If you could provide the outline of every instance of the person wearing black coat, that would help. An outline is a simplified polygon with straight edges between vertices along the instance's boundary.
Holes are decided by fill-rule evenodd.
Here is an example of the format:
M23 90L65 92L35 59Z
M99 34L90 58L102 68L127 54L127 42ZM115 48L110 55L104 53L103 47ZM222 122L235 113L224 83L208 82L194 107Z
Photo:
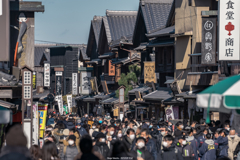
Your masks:
M94 150L95 151L96 151L100 153L105 159L111 155L110 150L106 142L106 135L102 134L104 133L99 133L96 138L97 140L97 141L94 147L93 146Z
M141 137L145 138L146 142L146 147L147 149L151 154L154 158L155 160L159 159L157 157L157 149L155 141L151 138L148 136L150 136L149 134L149 130L147 129L143 129L141 132Z
M234 156L234 160L236 159L237 160L238 154L240 154L239 151L240 153L240 143L239 141L238 145L237 145L233 155Z
M130 129L127 130L127 135L123 136L122 140L124 144L125 142L126 147L127 146L129 152L132 148L133 144L133 143L135 139L135 134L134 130L130 128Z
M145 160L154 160L154 158L151 154L147 149L145 145L146 145L146 140L142 137L138 137L140 138L137 138L135 146L134 146L132 151L131 152L134 157L140 157L144 159Z
M180 151L182 155L184 160L194 160L195 156L194 151L192 147L189 143L187 143L185 136L181 136L183 137L179 137L178 143L176 144L176 148Z
M162 149L159 157L158 160L184 160L180 151L176 148L174 142L173 144L174 140L174 139L171 135L167 135L166 137L165 135L163 142L162 141L163 145L163 149Z
M179 137L181 137L183 134L182 130L184 127L182 122L180 121L176 123L176 127L177 127L174 132L174 135L176 139Z

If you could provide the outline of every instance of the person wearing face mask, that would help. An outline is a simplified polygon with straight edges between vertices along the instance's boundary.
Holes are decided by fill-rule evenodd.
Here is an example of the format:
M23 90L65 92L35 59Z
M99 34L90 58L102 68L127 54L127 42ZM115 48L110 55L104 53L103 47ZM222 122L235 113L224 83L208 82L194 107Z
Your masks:
M81 137L88 134L85 128L82 127L81 123L77 123L76 126L77 124L77 128L76 128L78 132Z
M146 147L147 149L151 154L154 158L156 160L157 160L157 153L156 144L154 140L150 137L149 130L147 129L142 129L141 133L141 137L145 138L146 142Z
M227 135L228 140L228 144L229 148L228 149L228 157L232 160L233 160L234 156L234 152L237 146L240 141L240 139L236 134L235 130L233 129L231 129L228 136Z
M174 140L173 136L169 135L166 135L164 138L162 143L163 147L163 148L158 159L159 160L183 160L182 154L181 153L175 146L173 142L174 142Z
M190 144L186 141L185 136L180 137L178 139L178 144L177 142L176 147L182 155L184 160L194 160L195 156L194 158L195 155L193 149Z
M94 123L89 131L89 134L92 138L92 134L94 131L99 132L99 128L98 130L97 125L98 124Z
M184 127L182 122L180 121L176 123L177 128L175 129L174 134L175 138L181 137L183 134L182 130L183 130Z
M147 149L145 145L146 144L146 140L142 137L138 137L140 138L137 138L135 145L132 151L131 152L131 153L133 156L138 158L138 159L142 158L144 160L154 160L154 158L151 154Z
M79 152L77 148L75 143L76 139L77 138L73 135L70 135L68 139L68 144L69 144L66 148L65 146L63 151L64 155L64 160L73 160L74 158Z
M219 133L219 137L217 138L216 143L218 143L218 147L217 158L226 157L228 157L228 142L227 131L224 129L222 129Z
M197 140L198 140L199 147L201 147L201 146L204 142L206 140L205 136L206 136L207 133L208 135L208 129L205 128L202 133L201 136L199 136Z
M98 133L96 137L97 140L95 145L94 147L94 151L96 151L100 153L106 160L107 158L110 154L110 150L107 144L106 137L107 136L102 133Z
M122 131L123 130L116 130L116 135L117 139L122 141L123 136Z
M114 135L115 131L115 127L112 125L113 126L109 126L107 130L108 130L107 134L106 135L107 143L109 148L111 148L111 144L112 140L116 140L118 138Z
M198 145L199 147L197 139L195 139L195 137L193 135L193 129L191 127L187 127L182 131L185 132L185 135L187 143L189 143L191 146L193 150L194 154L194 160L198 160Z
M130 151L132 147L133 143L133 142L135 139L135 131L134 130L130 128L131 129L128 129L126 133L128 134L124 135L122 140L125 144L127 147L128 151Z
M202 145L199 149L199 157L201 157L201 160L216 160L217 156L216 155L216 151L218 146L215 143L211 138L211 135L212 134L208 133L205 138L206 138L206 139Z

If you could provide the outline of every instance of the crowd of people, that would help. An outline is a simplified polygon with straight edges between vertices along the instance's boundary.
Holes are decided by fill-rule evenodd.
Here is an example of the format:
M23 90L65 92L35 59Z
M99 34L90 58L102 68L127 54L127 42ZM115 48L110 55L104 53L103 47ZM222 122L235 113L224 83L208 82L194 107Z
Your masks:
M109 113L104 116L99 115L95 116L86 114L82 117L74 114L65 114L61 116L59 114L51 113L48 115L44 138L44 144L41 149L38 145L34 145L29 149L26 148L27 140L23 133L21 125L16 125L9 129L6 134L6 146L3 147L0 156L0 160L6 159L43 160L97 160L120 159L147 160L240 160L240 140L234 128L231 128L229 120L222 123L219 121L212 121L208 125L203 118L199 122L193 121L190 125L189 122L184 122L180 121L174 124L173 121L157 121L154 117L143 121L136 120L131 117L129 118L124 117L122 120L111 117Z

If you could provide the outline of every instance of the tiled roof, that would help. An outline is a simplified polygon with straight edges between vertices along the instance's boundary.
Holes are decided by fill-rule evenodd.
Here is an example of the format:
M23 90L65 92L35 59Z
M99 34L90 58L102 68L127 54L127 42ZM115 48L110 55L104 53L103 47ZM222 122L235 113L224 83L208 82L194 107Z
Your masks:
M144 86L142 87L138 87L133 89L129 91L128 90L128 94L135 94L136 91L139 91L141 93L148 93L150 89L151 90L153 88L145 86Z
M106 31L106 34L108 42L109 44L112 40L111 34L110 30L108 20L106 16L104 16L103 19L103 24Z
M172 27L166 27L168 28L161 29L155 32L148 34L147 33L147 37L157 37L164 36L172 34L176 33L175 32L175 26L170 26Z
M101 16L94 16L92 21L91 19L91 22L89 34L87 48L86 53L90 58L91 56L91 55L96 53L96 48L98 47L100 31L102 22L102 18L104 17Z
M82 56L84 61L87 61L91 59L88 57L86 53L87 47L88 46L82 46L80 49L80 55L79 56L83 55Z
M143 16L147 31L147 33L151 33L153 32L157 29L165 27L168 19L169 14L172 4L173 0L142 0L140 3L140 5Z
M143 97L144 100L161 101L172 97L171 95L171 91L170 88L164 87L163 87L158 90L152 92L144 96Z
M47 49L50 47L56 46L56 44L36 44L35 46L34 57L35 55L34 60L34 66L40 66L40 63L43 56L44 53L48 62L49 60L50 62L50 51Z
M103 17L101 16L94 16L93 20L91 21L92 23L94 34L97 45L98 47L98 43L100 32L102 20Z
M128 39L130 42L132 39L132 37L136 21L137 13L137 11L113 11L107 10L106 13L108 23L111 37L111 40L114 42L119 39L118 44L121 39Z

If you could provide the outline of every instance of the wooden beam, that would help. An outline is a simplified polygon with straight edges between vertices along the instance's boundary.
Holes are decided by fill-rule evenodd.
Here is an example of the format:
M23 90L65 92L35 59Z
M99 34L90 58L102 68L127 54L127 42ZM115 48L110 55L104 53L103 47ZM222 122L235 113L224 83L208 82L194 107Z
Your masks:
M15 1L11 1L10 4L10 10L13 11L20 11L35 12L44 12L45 10L45 8L43 4L42 6L42 2L33 2L19 1L21 2Z

